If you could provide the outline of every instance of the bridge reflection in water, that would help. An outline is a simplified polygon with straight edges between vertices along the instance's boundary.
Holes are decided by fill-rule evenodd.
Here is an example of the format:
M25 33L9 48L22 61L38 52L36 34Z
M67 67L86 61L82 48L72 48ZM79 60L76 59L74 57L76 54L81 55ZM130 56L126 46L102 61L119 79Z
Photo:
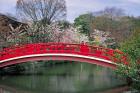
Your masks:
M42 74L40 75L26 75L6 76L0 77L0 84L1 89L2 89L0 93L91 93L102 92L104 93L105 90L111 90L109 89L117 88L125 84L125 81L122 79L118 78L116 74L112 71L112 69L89 64L85 63L77 62L78 63L72 62L74 63L67 63L60 65L56 65L45 68L42 69ZM122 90L120 93L123 92ZM6 91L8 92L3 92Z

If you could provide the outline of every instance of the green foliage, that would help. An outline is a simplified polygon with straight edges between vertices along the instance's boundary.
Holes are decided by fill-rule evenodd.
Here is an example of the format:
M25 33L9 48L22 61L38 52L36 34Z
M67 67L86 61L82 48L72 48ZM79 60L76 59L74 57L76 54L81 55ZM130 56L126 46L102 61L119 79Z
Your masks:
M90 24L93 18L94 17L90 14L85 14L81 15L77 18L74 20L74 25L80 29L78 30L82 31L80 32L86 34L88 35L90 31L90 26L91 28Z
M140 57L140 30L136 30L130 39L129 39L121 45L121 50L122 50L129 55L131 59L136 60Z
M124 77L131 78L132 83L132 87L138 90L140 90L140 85L139 87L140 83L140 63L139 65L138 61L140 58L140 29L136 29L131 37L121 45L121 50L126 53L127 53L130 58L129 62L130 62L129 66L124 65L120 64L118 67L117 71L116 72Z
M64 29L69 28L72 24L67 21L59 21L58 24L60 27L60 29Z
M126 66L122 64L118 65L118 67L116 71L116 73L122 76L127 79L127 82L130 86L131 84L131 87L135 89L140 90L140 85L139 87L140 83L140 75L138 66L135 61L131 61L131 66Z
M88 36L89 36L89 39L93 40L93 34L95 30L96 29L100 31L109 32L111 33L111 37L113 37L117 43L115 44L117 44L124 41L125 40L130 36L132 30L134 29L132 29L134 26L134 22L133 24L132 19L131 17L123 16L117 16L117 14L114 18L112 13L112 16L111 13L108 17L107 15L103 13L102 15L102 13L100 14L96 16L95 16L91 14L84 14L79 16L79 17L74 20L74 25L79 28L80 31ZM116 46L110 46L114 48L119 45L114 45ZM137 23L138 25L138 22Z
M131 20L133 24L134 30L135 28L139 29L140 23L140 18L133 18L132 16Z

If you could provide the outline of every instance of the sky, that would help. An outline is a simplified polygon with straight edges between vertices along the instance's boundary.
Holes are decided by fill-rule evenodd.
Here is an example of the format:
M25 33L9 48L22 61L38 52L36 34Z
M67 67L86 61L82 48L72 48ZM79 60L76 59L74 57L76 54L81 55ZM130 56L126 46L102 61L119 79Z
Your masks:
M66 0L67 8L67 19L68 21L73 22L75 18L79 16L81 14L87 13L90 12L94 12L102 10L107 7L115 7L124 9L127 15L134 16L140 16L140 0ZM0 13L4 13L5 14L10 13L14 15L15 15L15 11L16 11L15 7L16 3L17 0L0 0Z

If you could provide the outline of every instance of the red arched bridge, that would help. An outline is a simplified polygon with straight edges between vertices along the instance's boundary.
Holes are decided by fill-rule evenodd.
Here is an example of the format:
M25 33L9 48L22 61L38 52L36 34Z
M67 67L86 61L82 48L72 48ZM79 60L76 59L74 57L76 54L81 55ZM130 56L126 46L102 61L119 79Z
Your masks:
M64 60L77 61L90 63L112 68L115 68L119 61L120 62L124 64L128 64L127 60L127 56L122 52L118 50L115 50L101 47L85 45L86 44L75 44L57 43L36 43L34 44L28 44L15 46L8 48L4 48L4 49L0 51L0 67L3 67L15 64L17 64L25 62L41 60Z

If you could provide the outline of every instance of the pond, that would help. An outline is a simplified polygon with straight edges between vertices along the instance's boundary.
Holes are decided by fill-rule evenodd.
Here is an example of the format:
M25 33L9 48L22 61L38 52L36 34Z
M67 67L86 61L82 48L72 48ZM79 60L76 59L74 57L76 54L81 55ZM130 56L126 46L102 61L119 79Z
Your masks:
M100 92L104 93L104 91L120 87L126 84L125 80L117 76L113 70L111 69L95 65L86 63L74 62L70 63L59 64L55 65L46 67L41 67L40 70L42 74L34 75L16 75L8 76L10 75L2 76L0 78L0 93L96 93Z

